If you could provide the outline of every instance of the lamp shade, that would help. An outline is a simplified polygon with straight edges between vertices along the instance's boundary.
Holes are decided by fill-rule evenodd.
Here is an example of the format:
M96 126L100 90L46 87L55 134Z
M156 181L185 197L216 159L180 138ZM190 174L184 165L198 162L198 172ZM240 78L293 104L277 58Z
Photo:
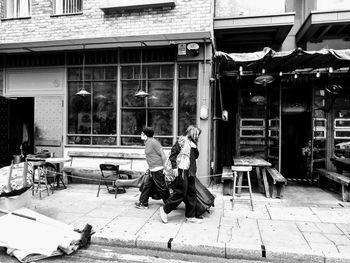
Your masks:
M274 81L274 77L273 77L269 75L262 75L255 78L254 83L256 84L265 86L270 83Z
M141 89L142 90L137 91L134 96L140 98L144 98L149 96L149 93L146 92Z
M331 84L330 84L325 87L326 91L327 91L332 94L337 95L335 94L339 94L343 91L343 87L339 85Z
M91 95L90 91L89 93L85 88L81 88L83 89L79 89L81 90L74 95L78 95L83 96L87 95Z

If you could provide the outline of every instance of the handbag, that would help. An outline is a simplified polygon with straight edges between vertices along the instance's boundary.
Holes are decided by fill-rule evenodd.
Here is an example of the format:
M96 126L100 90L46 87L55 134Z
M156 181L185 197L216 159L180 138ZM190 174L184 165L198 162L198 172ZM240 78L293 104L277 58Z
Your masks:
M188 170L190 165L190 158L189 153L185 153L185 147L183 146L181 147L180 145L181 149L180 152L177 157L176 159L177 165L178 168L184 170ZM165 180L167 184L170 184L176 179L177 175L173 171L171 162L168 155L168 158L166 159L165 166L164 170Z

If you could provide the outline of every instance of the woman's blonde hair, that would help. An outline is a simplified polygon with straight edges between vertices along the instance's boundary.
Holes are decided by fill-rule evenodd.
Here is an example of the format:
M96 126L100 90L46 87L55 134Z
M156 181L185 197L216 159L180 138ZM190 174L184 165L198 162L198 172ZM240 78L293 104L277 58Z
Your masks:
M186 130L186 136L191 139L195 142L198 142L199 137L201 133L201 129L193 125L190 125Z

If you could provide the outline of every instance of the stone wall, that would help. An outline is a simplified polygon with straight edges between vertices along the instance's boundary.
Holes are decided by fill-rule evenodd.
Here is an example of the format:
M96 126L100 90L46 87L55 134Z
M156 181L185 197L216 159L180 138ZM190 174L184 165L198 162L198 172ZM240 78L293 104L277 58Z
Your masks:
M165 34L199 32L212 30L213 16L213 5L212 0L176 0L176 7L150 8L135 10L127 10L116 12L105 13L100 9L98 0L83 0L83 14L52 16L53 10L52 0L32 0L32 4L31 17L27 19L4 19L0 21L0 44L10 43L61 40L84 38L117 37L125 36L159 34ZM2 4L5 0L0 0Z

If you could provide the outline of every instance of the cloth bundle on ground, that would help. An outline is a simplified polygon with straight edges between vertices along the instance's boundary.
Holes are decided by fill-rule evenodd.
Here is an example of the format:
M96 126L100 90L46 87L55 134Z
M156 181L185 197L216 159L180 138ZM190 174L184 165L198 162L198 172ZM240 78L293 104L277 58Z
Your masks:
M80 247L85 247L90 240L91 234L91 226L87 224L82 232L77 231L71 226L50 218L31 210L25 208L21 208L13 212L0 217L0 247L6 247L8 254L15 257L22 262L30 262L41 259L64 254L70 254L77 250Z
M0 169L0 197L20 195L31 187L33 183L32 180L32 176L28 168L27 163L22 163L17 164L13 164L9 166L6 166Z
M214 206L215 196L201 183L197 177L196 178L196 182L195 180L197 199L196 212L196 216L200 216L207 212L209 213L211 207ZM141 176L135 179L127 180L117 180L116 182L116 186L134 187L139 188L142 193L143 184L145 181L150 179L150 174L148 169L147 172ZM156 188L152 188L150 194L151 199L160 200L161 198Z

